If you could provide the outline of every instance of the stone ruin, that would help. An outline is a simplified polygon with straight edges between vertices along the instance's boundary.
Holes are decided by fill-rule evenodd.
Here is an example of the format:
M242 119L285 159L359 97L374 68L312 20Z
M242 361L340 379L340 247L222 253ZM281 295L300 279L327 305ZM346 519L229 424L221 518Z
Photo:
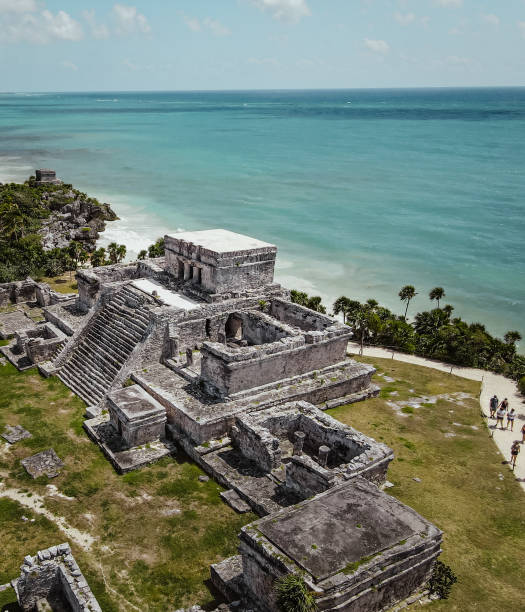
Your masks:
M275 245L221 229L167 235L165 257L80 271L77 275L79 295L74 299L44 307L45 320L68 336L62 349L51 359L37 364L44 376L56 375L86 403L85 430L121 474L182 449L210 475L227 488L222 498L239 512L251 510L264 518L242 530L238 556L212 567L212 581L228 601L240 601L240 609L275 610L274 579L290 572L301 572L324 610L381 610L423 589L440 549L441 531L377 488L384 484L392 450L325 414L325 409L375 396L379 389L371 380L375 368L347 358L351 329L334 319L291 302L289 291L274 282Z
M58 185L62 184L62 181L56 178L56 171L49 169L37 169L35 172L35 186L44 186L49 184Z
M69 544L65 543L38 552L35 556L27 555L24 559L20 576L11 583L15 591L19 605L24 612L34 612L48 610L59 612L102 612L100 607L72 554Z

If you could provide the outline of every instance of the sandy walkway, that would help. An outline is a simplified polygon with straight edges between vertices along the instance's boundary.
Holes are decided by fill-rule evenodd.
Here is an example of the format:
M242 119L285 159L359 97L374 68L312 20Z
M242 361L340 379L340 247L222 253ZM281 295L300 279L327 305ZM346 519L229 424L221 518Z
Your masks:
M517 415L514 426L514 431L495 429L495 419L485 419L488 423L488 427L497 446L506 461L510 460L510 448L514 440L521 440L521 428L525 421L525 405L515 382L501 375L477 369L452 366L448 364L377 347L365 347L363 352L365 356L385 358L392 358L399 361L432 368L449 373L452 367L452 374L465 378L482 382L480 401L483 413L489 415L489 400L495 393L500 400L508 398L510 408L514 407ZM525 491L525 445L522 445L522 451L518 457L514 475ZM359 354L359 345L355 343L349 343L348 348L350 353Z
M0 497L7 497L30 509L34 512L44 516L57 525L60 530L64 532L70 541L76 543L85 550L89 550L94 542L94 537L87 533L70 526L66 521L64 517L56 516L44 507L44 498L34 492L29 498L26 493L13 488L6 488L4 484L0 482Z

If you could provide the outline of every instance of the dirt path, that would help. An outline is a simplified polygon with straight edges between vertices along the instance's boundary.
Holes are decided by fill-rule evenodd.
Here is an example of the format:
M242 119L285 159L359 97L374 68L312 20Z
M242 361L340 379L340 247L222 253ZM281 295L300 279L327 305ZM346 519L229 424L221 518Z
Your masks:
M445 363L377 347L364 347L363 354L370 357L391 358L395 360L435 369L446 372L468 379L482 382L480 400L482 411L485 415L489 415L489 400L495 393L500 401L507 397L510 408L514 408L517 415L514 426L514 431L495 429L495 419L484 418L495 443L506 461L510 461L510 449L514 440L521 440L521 428L525 421L525 405L515 382L503 376L483 370L453 366ZM525 491L525 445L522 445L522 451L518 457L514 475ZM359 345L355 343L349 343L348 348L350 353L359 355Z
M35 493L30 497L25 493L17 489L11 488L6 488L4 484L0 482L0 497L7 497L30 509L34 512L44 516L57 525L60 530L64 532L71 542L75 543L85 550L89 550L96 539L91 534L79 530L69 525L64 517L56 516L44 507L45 498Z

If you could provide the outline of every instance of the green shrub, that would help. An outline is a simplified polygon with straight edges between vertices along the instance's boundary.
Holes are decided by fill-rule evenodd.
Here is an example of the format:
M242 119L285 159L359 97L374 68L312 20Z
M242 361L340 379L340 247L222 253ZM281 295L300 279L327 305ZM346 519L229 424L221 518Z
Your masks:
M277 601L278 607L281 612L314 612L318 609L313 594L308 588L302 576L294 573L283 576L275 582L275 589L277 596Z
M436 594L441 599L447 599L450 594L453 584L457 582L457 577L449 566L438 560L435 563L432 575L428 583L430 594Z
M518 385L520 393L525 396L525 376L522 376L519 380Z

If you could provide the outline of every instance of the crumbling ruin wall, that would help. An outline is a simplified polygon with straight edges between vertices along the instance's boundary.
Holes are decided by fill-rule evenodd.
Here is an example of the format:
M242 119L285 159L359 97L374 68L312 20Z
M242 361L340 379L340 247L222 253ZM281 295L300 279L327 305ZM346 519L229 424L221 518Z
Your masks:
M14 304L24 302L35 301L36 295L37 283L31 278L24 279L26 280L0 284L0 307L4 307L12 303Z
M306 344L303 336L292 336L270 344L244 348L234 351L216 343L204 343L202 349L202 379L220 394L227 396L249 389L266 385L278 381L321 369L344 360L347 343L347 337L336 337L310 344Z
M340 325L335 321L327 316L295 303L281 299L272 299L270 305L270 314L278 320L293 326L298 327L304 331L323 331L334 325Z
M270 472L281 464L281 451L278 438L274 437L267 429L252 427L241 418L236 418L236 424L230 429L230 434L232 445L240 450L243 456L257 464L257 466L265 472Z
M335 475L329 470L324 468L308 456L303 455L301 456L293 456L286 465L286 487L300 498L305 499L322 492L334 485L335 481Z
M39 551L35 557L27 555L22 566L20 577L13 581L19 604L24 611L33 612L37 609L37 602L43 599L55 603L57 607L51 609L63 609L65 604L59 605L65 600L73 612L102 612L100 607L72 554L69 544L65 543Z

